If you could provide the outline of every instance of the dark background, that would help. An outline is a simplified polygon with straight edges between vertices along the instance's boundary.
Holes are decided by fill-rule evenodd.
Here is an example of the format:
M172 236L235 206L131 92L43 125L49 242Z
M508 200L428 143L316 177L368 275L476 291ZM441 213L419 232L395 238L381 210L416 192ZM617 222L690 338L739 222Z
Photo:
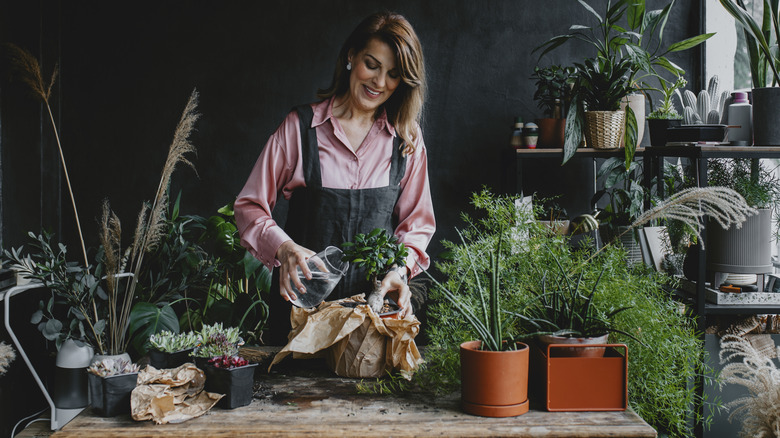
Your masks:
M531 51L552 36L565 33L571 24L595 24L592 16L575 0L297 1L26 1L0 0L0 40L27 48L42 61L45 78L57 63L61 69L52 102L86 239L91 246L97 245L97 223L102 199L107 198L123 222L127 241L142 201L152 199L176 124L193 87L199 90L201 119L193 139L199 154L193 159L197 172L183 166L174 174L172 194L182 190L182 213L209 216L236 197L265 142L292 106L316 100L316 90L329 84L340 44L363 17L377 10L388 9L404 14L416 29L425 52L429 91L422 128L428 150L430 181L438 227L429 251L435 257L441 250L440 239L453 240L461 211L468 209L469 195L485 185L498 192L514 190L512 160L505 157L514 116L530 121L541 114L532 98L535 87L529 78L538 59ZM0 247L16 247L25 242L27 231L52 230L67 244L76 261L79 253L71 205L47 114L22 83L10 77L5 58L0 63ZM562 167L558 158L526 164L524 186L545 195L564 194L560 201L572 216L589 211L594 163L577 159ZM664 38L671 43L699 33L700 1L676 1ZM545 57L538 64L569 63L594 55L592 47L571 42ZM690 89L700 90L700 51L696 49L671 56L686 71ZM7 377L0 377L3 401L13 392ZM648 8L661 8L669 2L648 0ZM591 2L602 15L605 0ZM41 336L30 326L32 341L40 342ZM25 390L33 397L38 388ZM21 358L13 366L24 367Z

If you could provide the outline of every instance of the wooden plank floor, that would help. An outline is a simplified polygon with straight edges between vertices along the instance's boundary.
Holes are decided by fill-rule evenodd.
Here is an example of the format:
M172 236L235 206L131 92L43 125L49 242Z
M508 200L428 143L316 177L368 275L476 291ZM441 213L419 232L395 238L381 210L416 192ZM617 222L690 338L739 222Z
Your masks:
M437 397L419 393L397 396L359 395L355 389L356 380L337 377L325 368L323 362L287 360L274 367L271 374L257 374L255 385L255 397L249 406L232 410L213 409L204 416L179 424L156 425L151 422L135 422L127 415L111 418L96 417L88 409L52 436L59 438L181 436L185 435L218 437L259 436L297 437L301 436L346 437L374 437L399 436L454 437L510 436L523 437L655 437L657 433L633 412L549 412L533 409L523 416L502 419L486 418L464 414L459 407L459 394Z

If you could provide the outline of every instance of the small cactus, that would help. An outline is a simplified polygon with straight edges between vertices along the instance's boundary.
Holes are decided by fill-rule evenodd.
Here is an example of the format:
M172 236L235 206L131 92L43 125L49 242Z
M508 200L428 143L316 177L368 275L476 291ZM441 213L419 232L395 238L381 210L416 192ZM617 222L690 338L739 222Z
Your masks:
M719 82L717 74L710 79L707 89L699 92L698 96L689 90L684 90L683 97L684 110L683 112L684 124L690 125L697 124L719 124L722 118L726 100L731 95L729 91L718 92Z

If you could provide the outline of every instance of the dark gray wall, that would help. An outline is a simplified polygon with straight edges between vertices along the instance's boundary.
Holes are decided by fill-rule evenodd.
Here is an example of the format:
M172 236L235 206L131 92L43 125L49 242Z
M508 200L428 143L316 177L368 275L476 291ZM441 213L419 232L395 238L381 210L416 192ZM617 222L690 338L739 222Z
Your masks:
M470 194L485 185L499 191L506 189L502 173L512 160L501 159L515 115L529 120L538 115L530 75L538 60L530 51L551 36L565 32L572 23L593 23L584 8L573 0L431 1L149 1L143 2L67 1L24 2L0 0L0 40L19 44L42 56L47 73L56 59L62 66L55 109L86 237L96 243L95 221L102 198L108 198L129 231L142 201L152 198L172 134L188 95L195 86L201 92L201 119L195 136L197 173L182 167L174 176L174 192L183 188L183 213L209 215L236 196L264 143L293 105L314 100L317 88L328 84L339 45L361 18L378 9L391 9L406 15L422 39L428 72L429 93L423 126L429 156L431 184L439 227L431 251L437 254L441 238L451 238ZM75 234L70 206L46 124L38 105L3 74L0 84L0 144L2 164L2 242L6 247L20 244L26 231L50 227L72 242ZM587 211L590 191L580 179L592 177L590 163L576 162L560 168L558 160L547 160L528 171L531 188L550 194L561 193L571 215ZM698 29L698 1L677 2L665 34L669 41L693 35ZM570 63L593 53L589 47L572 43L545 57L539 64ZM673 58L687 70L696 72L698 51L689 51ZM647 1L655 8L667 1ZM600 11L606 1L593 1ZM53 200L51 194L61 193L60 202Z

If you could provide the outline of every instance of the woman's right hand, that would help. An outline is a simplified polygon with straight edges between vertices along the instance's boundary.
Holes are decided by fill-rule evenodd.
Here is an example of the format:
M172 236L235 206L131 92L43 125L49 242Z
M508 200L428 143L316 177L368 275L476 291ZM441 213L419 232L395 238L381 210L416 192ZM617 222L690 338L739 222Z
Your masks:
M281 245L277 251L276 256L277 260L281 263L279 280L280 286L280 294L285 301L296 300L297 297L292 288L290 281L294 284L297 289L302 293L306 292L304 287L297 275L297 267L300 267L302 272L307 279L311 279L312 275L306 263L307 259L317 253L297 244L293 240L288 240Z

